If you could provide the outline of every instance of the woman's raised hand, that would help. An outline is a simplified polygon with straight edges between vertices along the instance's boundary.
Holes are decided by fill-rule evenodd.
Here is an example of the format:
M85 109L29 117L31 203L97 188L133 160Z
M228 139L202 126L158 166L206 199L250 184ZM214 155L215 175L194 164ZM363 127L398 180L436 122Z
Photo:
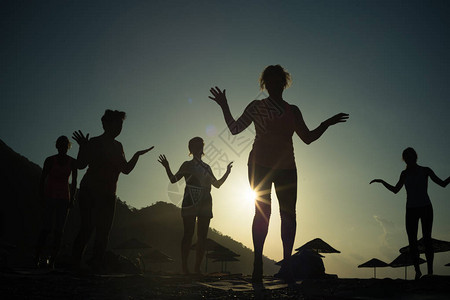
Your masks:
M162 164L165 168L168 168L169 167L169 163L165 156L166 155L159 155L159 157L158 162Z
M210 91L213 96L209 96L210 99L216 102L219 106L223 107L227 105L227 101L225 93L225 88L222 92L217 86L215 88L211 88Z
M233 165L233 161L231 162L227 165L227 171L226 172L230 173L231 172L231 168L233 167L232 163Z
M72 138L81 146L85 145L89 140L89 135L88 133L85 137L84 134L80 131L82 130L78 130L78 131L73 132L73 134Z
M136 152L136 155L140 156L148 152L154 148L154 146L151 147L147 149L146 149Z
M337 123L346 122L349 117L349 114L345 113L339 113L328 119L324 122L327 127L331 126L337 124Z
M368 184L377 183L382 183L382 180L380 179L375 179L369 182L371 183Z

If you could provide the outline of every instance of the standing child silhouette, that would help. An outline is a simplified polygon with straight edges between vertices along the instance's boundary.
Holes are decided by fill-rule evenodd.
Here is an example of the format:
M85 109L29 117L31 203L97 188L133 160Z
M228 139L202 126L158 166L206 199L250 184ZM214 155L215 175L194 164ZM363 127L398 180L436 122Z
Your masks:
M417 242L418 224L421 219L423 237L427 262L428 274L433 275L433 266L434 252L432 246L432 238L433 208L427 192L428 184L428 178L442 187L446 187L450 181L450 177L443 181L436 175L431 168L421 166L417 164L417 154L414 149L409 147L403 151L402 157L406 164L406 169L402 171L399 180L394 187L381 179L374 179L369 183L381 183L390 191L397 194L404 185L407 193L406 212L406 216L405 220L410 250L410 255L412 255L416 274L414 279L419 279L422 275L419 264L419 254Z
M198 137L194 137L189 142L188 147L190 152L193 156L192 160L184 162L176 174L172 174L168 161L164 155L160 155L158 160L165 168L171 183L175 183L184 177L186 182L186 186L183 199L181 212L183 220L184 230L181 246L182 270L184 274L189 274L187 262L194 232L195 224L197 219L197 241L196 256L194 272L200 274L200 267L205 251L205 246L210 220L213 216L212 209L211 185L218 188L224 183L230 173L232 166L232 161L228 164L227 169L223 177L217 180L213 174L210 166L201 160L203 154L204 143L202 138Z

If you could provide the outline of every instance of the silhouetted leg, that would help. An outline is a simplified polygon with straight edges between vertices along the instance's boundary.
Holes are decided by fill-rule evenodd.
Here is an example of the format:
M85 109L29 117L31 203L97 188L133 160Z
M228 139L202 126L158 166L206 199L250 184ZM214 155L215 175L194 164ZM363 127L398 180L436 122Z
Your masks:
M432 235L433 213L433 209L431 205L424 208L423 213L422 220L421 218L422 223L422 227L423 239L425 248L425 252L427 263L428 275L432 275L433 273L433 268L434 252L432 244Z
M291 258L296 232L296 210L297 188L297 172L294 168L293 170L282 170L277 172L277 176L274 180L275 189L279 203L281 222L281 236L283 244L283 256L284 262L282 268L283 272L282 277L288 282L294 282L294 274L291 262Z
M416 208L406 208L406 229L408 237L409 244L410 250L409 255L413 258L415 271L416 271L416 279L419 279L421 277L421 273L419 263L419 256L417 242L418 223L419 221L418 213Z
M35 260L36 266L38 266L41 254L48 236L51 231L53 223L55 213L55 209L53 199L45 199L45 204L44 211L42 217L43 223L43 227L39 235L37 242L35 256Z
M254 267L252 277L252 281L257 282L262 281L263 269L263 247L267 234L271 211L271 199L270 195L272 182L270 177L271 175L271 170L257 166L249 166L249 179L252 190L256 192L255 207L255 213L252 226L252 233L254 249Z
M185 274L189 274L188 264L187 263L190 250L192 242L192 238L194 233L195 223L196 217L194 216L184 216L183 219L184 230L183 237L181 243L181 250L182 268L182 272Z
M106 196L102 195L98 200L94 209L94 222L96 230L96 234L94 244L93 254L93 258L92 262L94 267L98 267L102 268L104 264L104 256L107 246L109 238L109 234L111 229L114 217L116 201L115 195L110 195Z
M48 264L50 268L54 268L54 263L55 265L56 258L59 252L60 247L63 233L58 231L54 231L54 238L53 245L50 256L48 262Z
M205 248L208 231L210 222L210 218L208 217L198 217L197 220L197 241L196 256L194 272L197 273L201 273L200 268L205 252Z
M61 242L67 215L68 211L68 200L58 199L55 204L56 208L55 213L55 221L54 238L53 245L49 261L49 265L53 268L57 256L61 245Z
M42 250L45 244L45 242L48 236L49 232L47 229L43 229L40 233L38 238L36 247L35 256L35 265L38 266L39 266L39 262L41 254L42 254Z
M80 230L74 242L73 247L72 254L74 262L77 266L79 266L88 241L89 241L94 227L92 220L92 205L90 197L88 192L81 190L79 193L80 220Z
M297 188L297 172L294 168L293 170L286 170L280 171L277 177L274 181L275 189L279 203L281 220L281 236L283 244L283 259L289 259L292 254L296 231L296 210Z

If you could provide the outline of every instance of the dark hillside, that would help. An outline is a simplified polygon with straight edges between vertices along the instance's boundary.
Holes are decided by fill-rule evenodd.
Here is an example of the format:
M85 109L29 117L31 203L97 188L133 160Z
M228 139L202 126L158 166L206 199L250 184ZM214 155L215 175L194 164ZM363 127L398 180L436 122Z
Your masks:
M10 266L31 266L37 236L41 227L41 211L37 199L38 185L41 172L41 168L24 157L16 153L0 140L0 154L2 166L0 173L2 196L2 208L0 212L0 240L16 245L17 249L9 259ZM148 244L173 258L175 262L162 265L146 265L155 271L160 269L177 272L181 269L180 256L180 243L183 231L180 208L172 204L164 202L158 202L150 206L138 210L128 206L123 202L119 200L116 207L116 213L109 244L110 249L129 238L136 238ZM223 235L211 228L208 237L240 255L239 262L228 263L228 272L250 274L252 269L252 251L230 237ZM61 256L66 256L70 255L72 244L79 227L79 211L76 205L69 213L66 225ZM273 261L266 259L265 264L265 273L272 274L278 270ZM208 272L220 271L221 264L208 261ZM150 250L141 250L142 254ZM190 257L194 257L194 251ZM116 252L121 251L112 249Z

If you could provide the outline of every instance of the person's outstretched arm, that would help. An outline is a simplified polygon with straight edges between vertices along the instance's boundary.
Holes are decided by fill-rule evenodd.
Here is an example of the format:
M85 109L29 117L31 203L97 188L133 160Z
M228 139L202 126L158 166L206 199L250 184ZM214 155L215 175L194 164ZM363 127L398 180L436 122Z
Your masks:
M428 174L432 181L444 188L448 185L450 181L450 177L449 177L444 181L439 178L433 171L431 168L427 168Z
M174 175L171 170L169 164L168 160L166 159L165 155L160 155L158 161L160 163L163 165L166 171L168 177L171 183L175 183L179 181L183 176L182 172L183 166L183 165L181 166L179 171Z
M213 180L212 185L217 188L221 188L220 187L225 181L229 175L230 174L233 162L231 162L227 165L227 169L224 175L218 180ZM215 179L215 177L212 178Z
M305 144L309 144L319 139L322 135L329 127L338 123L346 122L349 117L349 115L345 113L340 113L326 120L320 124L317 128L313 130L309 130L305 123L302 115L300 111L297 106L293 105L292 104L292 108L294 112L295 118L295 131L300 138Z
M122 169L122 173L126 174L127 176L133 170L136 165L138 160L141 155L145 154L154 148L154 146L150 147L150 148L139 151L136 152L130 160L131 161L126 162L123 168ZM120 147L122 147L121 145L120 143ZM123 154L123 150L122 148L122 152Z
M88 160L89 155L88 150L89 135L88 133L85 137L81 130L80 130L73 132L72 138L77 142L79 146L79 150L76 161L76 165L78 169L82 169L86 168L89 163L89 158Z
M232 135L236 135L244 130L250 125L252 121L250 115L247 111L253 102L248 105L241 117L236 121L231 114L230 109L228 105L227 100L225 93L225 89L222 91L217 87L209 89L213 97L209 96L209 98L217 103L221 107L224 117L226 123Z
M375 183L380 183L384 185L384 187L395 194L396 194L400 191L404 184L404 173L402 172L399 179L398 183L394 186L391 185L381 179L375 179L370 182L370 184Z

